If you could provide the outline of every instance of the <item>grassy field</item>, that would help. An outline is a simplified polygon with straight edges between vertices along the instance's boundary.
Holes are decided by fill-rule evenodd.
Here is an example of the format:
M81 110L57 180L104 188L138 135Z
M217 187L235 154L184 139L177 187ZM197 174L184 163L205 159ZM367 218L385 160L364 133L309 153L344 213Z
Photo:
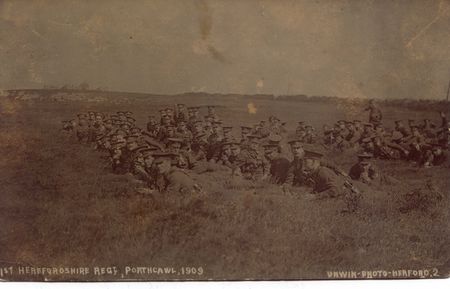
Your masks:
M106 112L125 110L133 111L139 124L143 127L149 114L156 114L159 108L181 102L191 105L218 105L217 113L230 125L252 124L273 114L288 122L288 129L293 129L297 121L304 120L319 128L325 123L332 123L339 119L365 119L362 103L295 101L263 97L215 96L201 94L196 97L176 96L131 97L107 96L96 101L59 99L23 100L2 99L0 125L0 186L0 266L16 265L61 267L68 266L140 266L203 267L205 274L177 276L157 275L147 276L129 275L124 278L181 279L270 279L326 278L329 270L431 269L436 267L441 277L449 275L450 265L449 191L450 181L448 168L419 169L402 162L377 161L383 173L397 180L371 187L356 183L363 193L362 205L355 214L342 214L340 202L333 200L307 201L300 197L301 191L287 195L278 187L265 184L252 184L215 173L195 177L201 181L206 195L188 198L181 204L171 196L156 198L135 193L133 179L112 174L104 156L86 145L81 145L61 130L61 120L71 118L80 111L95 110ZM428 117L439 124L439 114L435 111L382 106L385 122L390 127L395 119ZM331 155L346 171L356 159L350 155ZM122 276L89 276L98 280L115 280ZM257 108L256 113L248 113L249 102Z

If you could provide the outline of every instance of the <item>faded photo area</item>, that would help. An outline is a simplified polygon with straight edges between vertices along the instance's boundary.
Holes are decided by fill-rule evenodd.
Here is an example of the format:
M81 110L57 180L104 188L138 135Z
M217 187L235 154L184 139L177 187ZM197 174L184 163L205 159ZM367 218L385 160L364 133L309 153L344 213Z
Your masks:
M450 121L450 1L361 0L331 1L246 0L126 1L17 0L0 2L0 279L13 281L236 280L369 279L446 278L450 273Z

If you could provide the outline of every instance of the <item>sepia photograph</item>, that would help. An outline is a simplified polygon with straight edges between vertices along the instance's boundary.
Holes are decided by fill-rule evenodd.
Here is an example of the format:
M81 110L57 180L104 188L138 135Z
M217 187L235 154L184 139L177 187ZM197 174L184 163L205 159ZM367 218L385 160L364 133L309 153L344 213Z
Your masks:
M450 277L450 0L108 0L0 0L0 281L184 281L440 279Z

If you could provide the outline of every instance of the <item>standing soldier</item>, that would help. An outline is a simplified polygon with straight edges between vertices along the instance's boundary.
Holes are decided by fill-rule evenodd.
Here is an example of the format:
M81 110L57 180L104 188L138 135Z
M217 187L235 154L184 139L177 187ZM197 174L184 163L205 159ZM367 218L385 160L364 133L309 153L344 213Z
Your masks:
M376 105L374 100L370 100L369 102L369 106L365 109L365 111L369 111L369 122L373 124L377 124L381 123L382 119L382 115L381 111L377 105Z
M217 156L220 151L221 144L223 139L222 134L221 126L222 122L220 121L216 121L213 123L212 132L208 138L208 144L207 159L209 160L213 158L215 156Z
M176 105L175 120L178 125L181 121L185 121L185 123L188 119L188 117L185 104L178 104Z

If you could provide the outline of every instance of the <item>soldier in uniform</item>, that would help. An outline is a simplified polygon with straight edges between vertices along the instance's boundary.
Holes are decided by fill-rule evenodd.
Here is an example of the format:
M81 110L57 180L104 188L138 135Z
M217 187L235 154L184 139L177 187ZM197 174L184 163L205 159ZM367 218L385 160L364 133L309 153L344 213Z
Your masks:
M352 146L350 142L344 139L344 137L340 134L338 134L335 138L334 145L333 143L333 148L338 151L343 152L351 148Z
M405 126L402 121L403 120L396 120L395 122L395 126L394 130L395 130L401 133L402 137L406 137L410 136L410 132Z
M316 142L316 135L314 131L314 128L310 125L306 125L305 128L305 134L303 138L303 142L305 143L312 144Z
M232 131L233 127L231 126L224 126L223 128L222 126L223 138L225 140L229 140L233 138L232 133Z
M210 105L207 107L208 111L207 116L211 118L213 121L218 119L218 117L216 113L215 106L211 105Z
M185 104L177 104L176 107L177 110L176 111L175 119L177 124L178 124L182 121L186 122L188 119L188 115L187 113Z
M354 180L356 180L369 184L371 183L379 177L378 171L376 168L370 161L372 158L374 156L368 153L363 153L358 155L358 162L352 166L349 172L349 176Z
M220 152L221 146L221 144L223 140L222 130L221 126L222 122L220 121L214 121L212 129L212 133L209 135L208 140L207 160L209 160L215 157L217 157Z
M356 146L359 142L361 137L361 132L355 129L354 123L350 121L348 122L347 123L347 128L349 132L349 133L345 139L345 140L349 142L350 146L352 147Z
M269 164L262 154L260 150L260 139L259 135L248 135L248 144L244 149L241 142L241 147L243 151L244 157L243 156L244 161L241 167L241 172L244 178L250 180L257 181L266 178L269 173Z
M374 100L370 100L369 102L369 106L365 109L365 111L369 111L369 122L373 124L377 124L381 123L382 119L382 115L381 111L377 105L376 105Z
M185 121L183 120L178 121L177 136L183 139L183 146L188 147L189 147L192 141L193 137L192 133L188 128Z
M446 152L444 151L442 146L439 142L435 141L432 141L427 144L428 146L426 150L425 149L423 165L426 169L427 168L434 166L439 166L446 165L446 163L448 167L448 156Z
M420 127L421 132L425 137L430 138L434 138L436 137L435 128L436 126L430 121L431 120L426 118L426 119L423 120L423 124Z
M300 186L304 184L305 179L305 175L303 171L303 160L305 153L303 144L301 139L295 138L287 142L290 146L291 152L294 157L290 164L285 184L283 188L285 191L289 191L292 186Z
M248 126L241 126L241 148L244 149L248 148L249 144L249 137L251 134L252 128Z
M173 165L181 169L191 169L195 166L195 162L194 160L187 151L183 150L182 151L182 147L184 140L180 138L168 138L168 141L167 150L172 153L176 155L176 156L173 160Z
M334 130L329 125L325 124L323 126L323 143L327 146L334 144L335 140ZM301 139L304 137L302 136L298 138Z
M82 143L87 143L89 142L89 138L90 130L88 121L84 118L80 118L78 122L78 125L76 129L76 134L79 142Z
M153 154L154 160L154 164L156 169L157 175L156 187L160 192L169 193L178 193L182 195L187 195L196 192L200 190L199 186L195 183L188 173L180 170L172 165L172 161L177 157L177 155L169 152L162 152Z
M285 183L286 181L290 165L289 160L281 156L281 148L279 144L281 138L276 140L275 136L273 139L269 139L268 142L263 145L264 149L264 153L265 157L270 165L269 170L269 175L268 175L270 183L278 184L280 185Z
M321 165L321 160L324 154L310 150L305 150L304 162L303 163L305 173L308 178L307 182L313 187L312 194L306 195L308 199L340 198L344 200L346 207L345 211L349 212L353 212L357 209L360 195L357 189L343 176L336 174L333 170Z
M126 138L126 145L122 150L118 163L116 165L115 169L115 173L120 174L132 173L133 169L133 165L135 160L135 157L137 157L137 150L139 147L137 138L133 136L129 136L127 137Z

